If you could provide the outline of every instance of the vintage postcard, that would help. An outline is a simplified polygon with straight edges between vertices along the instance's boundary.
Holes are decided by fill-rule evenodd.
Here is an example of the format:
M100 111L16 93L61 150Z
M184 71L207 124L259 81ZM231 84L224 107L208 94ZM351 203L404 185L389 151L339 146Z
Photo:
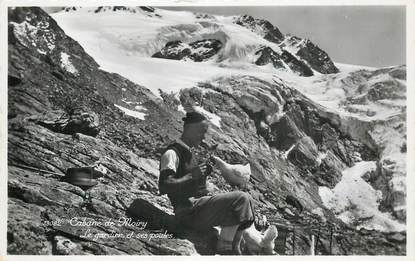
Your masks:
M9 1L2 4L4 50L2 74L5 78L2 134L4 179L3 208L5 220L2 238L5 260L75 255L80 258L115 255L125 256L209 256L213 259L239 255L264 255L268 258L317 258L321 256L379 257L397 259L410 258L414 247L411 237L410 177L413 173L413 149L411 105L411 63L407 58L412 51L409 21L413 18L413 2L394 1L358 3L338 2L283 2L146 1L88 2L43 1L29 2Z

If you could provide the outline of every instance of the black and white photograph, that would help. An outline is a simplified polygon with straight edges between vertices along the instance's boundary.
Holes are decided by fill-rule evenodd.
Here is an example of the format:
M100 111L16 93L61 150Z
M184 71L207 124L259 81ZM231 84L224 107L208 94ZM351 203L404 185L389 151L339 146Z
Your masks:
M241 255L294 256L399 256L404 259L412 247L407 245L407 237L410 233L407 199L407 176L415 173L408 167L407 154L413 146L406 141L409 134L407 88L407 12L409 4L383 5L264 5L235 1L227 5L194 5L192 1L159 5L100 5L69 6L65 1L55 1L53 5L21 5L8 1L7 6L7 59L2 74L7 75L7 129L4 168L7 172L4 186L7 217L3 238L8 256L116 255L141 256L209 256L216 258Z

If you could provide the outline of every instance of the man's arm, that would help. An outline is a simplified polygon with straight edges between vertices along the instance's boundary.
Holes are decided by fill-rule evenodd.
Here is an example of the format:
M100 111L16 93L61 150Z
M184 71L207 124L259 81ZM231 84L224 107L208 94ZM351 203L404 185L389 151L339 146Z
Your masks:
M179 163L179 158L174 150L168 150L162 155L160 165L159 190L161 194L172 193L180 193L184 191L187 186L196 185L198 181L202 176L202 172L199 166L193 167L190 171L180 178L176 178L175 176Z
M184 188L190 184L194 183L195 181L191 172L190 172L183 176L179 178L175 178L175 171L171 169L166 169L162 171L161 171L159 179L159 189L161 194L172 193L177 193L183 191Z

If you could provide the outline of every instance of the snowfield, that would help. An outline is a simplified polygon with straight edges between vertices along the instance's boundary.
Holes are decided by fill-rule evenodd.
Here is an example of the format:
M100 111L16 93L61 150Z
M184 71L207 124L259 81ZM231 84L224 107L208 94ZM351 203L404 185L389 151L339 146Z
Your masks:
M394 220L390 214L384 213L378 209L380 200L382 199L382 192L374 189L361 177L365 174L372 171L376 171L376 162L358 162L354 167L344 170L341 181L331 190L326 187L319 187L319 194L325 206L331 209L344 223L356 225L359 230L359 228L374 229L388 232L393 231L402 231L406 229L404 225Z
M244 75L250 75L270 79L273 70L269 67L259 68L248 63L253 61L254 47L267 43L279 49L277 45L268 42L247 29L232 23L231 19L224 17L220 18L223 24L197 20L191 12L175 12L157 9L158 14L164 18L155 16L149 17L141 10L137 13L123 12L119 11L98 13L90 12L94 9L83 8L78 11L72 12L59 12L51 15L68 35L78 41L97 62L103 70L117 73L133 81L150 89L154 94L159 95L158 88L168 93L177 92L181 89L195 86L197 82L206 81L219 76ZM226 41L225 46L217 56L220 63L210 61L201 63L151 58L151 55L160 50L167 42L177 40L189 42L207 38Z
M159 96L159 89L167 93L178 93L181 89L195 87L201 82L213 82L218 79L250 75L269 82L281 82L290 87L298 90L328 112L336 116L336 120L351 137L361 139L366 144L379 146L383 148L380 154L381 160L393 165L393 176L390 181L392 189L406 194L406 152L401 151L402 143L406 138L406 133L398 131L396 126L405 120L396 120L394 124L388 124L391 118L406 114L406 97L390 99L388 98L367 100L360 102L359 98L363 98L371 94L373 88L380 88L385 83L393 83L399 95L402 90L406 91L406 80L397 80L387 73L372 75L378 68L342 64L336 63L341 72L334 74L319 74L309 77L301 77L287 70L277 70L270 65L258 66L251 63L257 58L254 53L259 46L271 46L276 52L280 50L277 45L262 38L244 27L232 23L234 17L212 16L202 19L190 12L182 12L157 9L151 14L136 7L135 12L117 11L93 12L94 8L82 8L76 11L54 13L52 16L67 35L78 41L88 54L94 58L102 70L119 74L128 79L151 90L155 95ZM335 212L344 222L362 227L388 231L397 231L404 230L405 226L395 220L390 214L381 212L378 208L381 192L374 189L361 176L376 169L376 162L363 162L343 171L343 177L333 190L326 187L320 187L319 194L325 206ZM178 40L187 43L204 39L218 39L225 45L211 60L204 62L181 61L155 58L150 57L165 46L167 42ZM145 120L144 108L138 107L136 111L115 105L130 116ZM221 118L207 111L202 107L198 109L204 111L213 124L220 128ZM69 71L75 72L71 66L69 56L62 55L62 64ZM395 209L405 209L405 203L400 202L395 205ZM294 53L298 47L293 46L287 49ZM320 154L319 159L323 159L326 155ZM178 109L185 111L181 104ZM292 148L285 152L287 156Z

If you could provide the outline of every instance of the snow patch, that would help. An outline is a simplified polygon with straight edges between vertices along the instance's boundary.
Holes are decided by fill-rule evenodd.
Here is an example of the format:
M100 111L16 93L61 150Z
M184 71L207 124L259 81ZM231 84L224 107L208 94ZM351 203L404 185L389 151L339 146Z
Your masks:
M378 68L366 66L360 65L356 65L346 64L342 63L334 62L334 65L342 72L348 72L348 73L361 70L367 70L372 71L378 69Z
M78 71L71 62L69 58L70 57L67 53L63 52L61 52L60 58L61 64L61 68L65 69L65 70L74 75L79 75Z
M123 111L126 115L137 118L141 120L145 120L146 113L145 115L145 113L129 109L116 104L114 104L116 107Z

